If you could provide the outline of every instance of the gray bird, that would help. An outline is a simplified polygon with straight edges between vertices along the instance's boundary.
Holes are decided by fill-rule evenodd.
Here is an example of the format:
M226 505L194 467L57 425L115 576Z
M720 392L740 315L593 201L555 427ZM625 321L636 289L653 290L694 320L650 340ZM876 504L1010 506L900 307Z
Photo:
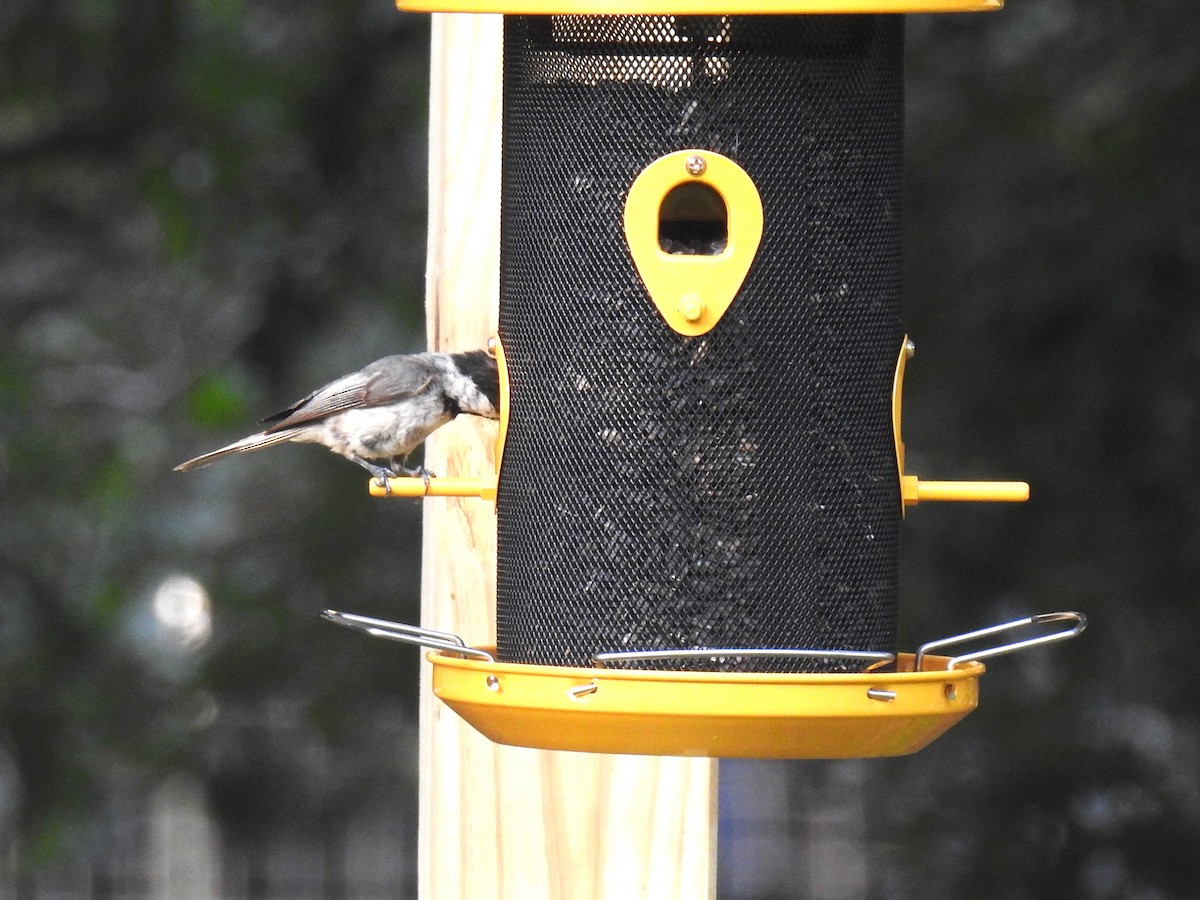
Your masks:
M261 431L175 466L176 472L200 468L224 456L253 451L284 442L319 443L365 468L385 486L388 476L413 475L429 478L424 468L408 469L404 464L407 455L439 427L462 412L498 419L499 389L496 360L484 350L448 354L433 352L386 356L357 371L330 382L288 408L263 420L268 426Z

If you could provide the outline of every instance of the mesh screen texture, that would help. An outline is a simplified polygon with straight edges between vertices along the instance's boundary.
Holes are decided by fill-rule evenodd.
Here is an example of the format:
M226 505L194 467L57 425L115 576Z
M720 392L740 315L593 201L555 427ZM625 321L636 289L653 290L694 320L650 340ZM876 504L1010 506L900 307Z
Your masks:
M506 18L500 328L511 380L510 422L499 485L498 652L506 662L585 666L596 651L746 647L894 650L900 502L891 420L891 386L901 341L902 16L675 17L511 16ZM688 147L715 151L735 160L753 179L763 200L766 227L756 260L729 311L709 334L688 339L670 330L651 303L632 262L622 229L624 199L637 173L661 155ZM731 655L690 664L697 668L841 671L835 661L755 661Z

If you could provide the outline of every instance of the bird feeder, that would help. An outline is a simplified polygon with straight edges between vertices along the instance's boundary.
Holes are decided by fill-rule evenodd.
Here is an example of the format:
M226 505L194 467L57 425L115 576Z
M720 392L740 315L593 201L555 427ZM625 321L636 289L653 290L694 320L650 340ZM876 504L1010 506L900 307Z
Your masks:
M899 653L897 646L899 533L906 507L923 500L1025 500L1024 482L927 482L906 471L901 429L902 375L914 349L902 325L903 13L996 9L1002 0L609 0L399 0L401 9L504 13L499 359L503 404L497 480L483 484L393 479L391 495L474 494L495 498L498 521L497 646L474 649L448 637L332 617L384 636L433 645L434 691L487 737L505 743L561 749L714 756L876 756L913 752L976 707L978 659Z

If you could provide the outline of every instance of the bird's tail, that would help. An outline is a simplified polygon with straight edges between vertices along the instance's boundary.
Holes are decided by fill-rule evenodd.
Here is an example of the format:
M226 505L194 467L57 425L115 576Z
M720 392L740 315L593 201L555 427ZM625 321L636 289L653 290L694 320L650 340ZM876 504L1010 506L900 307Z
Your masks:
M247 436L226 446L193 458L174 467L174 471L186 471L201 468L220 458L231 454L249 452L293 439L294 431L290 429L273 433L261 432Z

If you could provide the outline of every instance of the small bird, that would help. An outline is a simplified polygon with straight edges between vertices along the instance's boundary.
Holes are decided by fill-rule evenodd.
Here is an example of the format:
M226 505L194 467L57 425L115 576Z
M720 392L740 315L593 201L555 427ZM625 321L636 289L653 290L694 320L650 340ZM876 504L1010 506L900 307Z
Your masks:
M499 385L496 360L485 350L450 353L429 352L388 356L375 361L360 370L330 382L288 408L263 420L268 426L261 431L175 466L175 471L197 470L226 455L253 451L283 442L320 443L366 469L386 487L387 478L399 475L430 476L424 468L409 469L404 466L406 456L438 428L462 412L498 419Z

